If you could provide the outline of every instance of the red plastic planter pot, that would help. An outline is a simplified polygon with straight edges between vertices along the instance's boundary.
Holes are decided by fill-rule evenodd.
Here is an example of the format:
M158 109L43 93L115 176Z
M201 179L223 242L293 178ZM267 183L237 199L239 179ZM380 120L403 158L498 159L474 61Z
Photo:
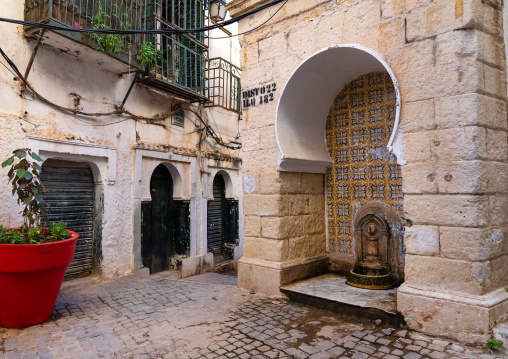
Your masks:
M68 265L73 259L78 236L76 232L68 231L73 236L66 240L54 243L21 245L0 244L0 326L11 328L24 328L45 321L50 317Z

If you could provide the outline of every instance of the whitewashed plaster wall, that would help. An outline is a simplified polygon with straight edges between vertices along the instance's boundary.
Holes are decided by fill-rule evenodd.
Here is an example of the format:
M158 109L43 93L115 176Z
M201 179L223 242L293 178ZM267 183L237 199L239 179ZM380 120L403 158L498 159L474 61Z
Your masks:
M197 163L196 147L200 140L197 130L203 127L194 114L186 111L184 127L173 126L169 117L159 122L162 126L137 122L127 116L92 117L74 116L47 105L32 96L29 91L21 95L19 81L4 67L0 65L0 159L6 159L15 148L31 146L40 150L44 158L59 158L90 163L94 173L95 181L103 184L105 197L103 221L102 250L103 254L102 271L105 278L129 273L136 268L139 245L134 239L139 232L139 224L135 220L139 202L137 176L141 169L143 184L149 183L149 176L158 163L167 162L164 158L150 155L144 156L142 166L137 168L138 147L159 148L170 146L181 152L193 155L188 161L182 156L171 161L182 174L182 198L201 197L203 192L200 167ZM59 39L59 48L48 46L52 41L45 36L28 79L36 90L51 101L65 107L75 108L89 112L110 112L121 103L134 77L134 72L125 65L120 65L117 61L86 47ZM140 85L135 85L125 105L125 109L137 115L149 117L170 112L174 104L182 102L156 90ZM22 28L12 24L0 23L0 46L23 73L30 58L36 40L24 37ZM227 142L236 138L238 133L238 116L225 110L203 109L193 105L220 135ZM18 225L21 221L18 215L19 209L14 198L10 196L4 168L0 170L0 223L11 226ZM24 3L0 0L3 18L24 19ZM202 240L202 229L203 213L201 201L196 201L191 224L195 243ZM238 156L238 151L226 150L207 138L201 150L209 152L220 152L232 156Z
M229 37L228 34L238 34L238 24L234 23L223 28L227 31L220 29L221 28L210 31L210 52L209 54L210 58L221 57L232 63L240 68L240 53L241 49L239 41L238 36ZM228 13L225 20L231 19Z

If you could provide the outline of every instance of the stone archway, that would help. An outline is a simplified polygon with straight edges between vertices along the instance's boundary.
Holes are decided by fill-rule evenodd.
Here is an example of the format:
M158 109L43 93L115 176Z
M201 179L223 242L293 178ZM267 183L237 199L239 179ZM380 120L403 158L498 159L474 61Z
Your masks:
M175 224L173 190L173 177L165 165L158 165L152 173L150 184L151 203L150 204L150 213L146 212L150 218L150 222L146 221L145 225L143 229L145 233L143 247L143 259L144 263L150 270L150 274L166 270L170 268L170 258L175 255L176 239L174 233Z
M275 123L279 155L278 167L280 171L286 171L316 173L325 173L332 162L327 150L325 139L325 124L330 105L339 92L349 83L358 77L371 72L386 71L389 75L394 85L395 105L394 129L387 145L390 149L397 132L400 110L400 96L395 76L381 56L373 51L358 45L346 44L331 47L321 50L306 59L293 73L285 85L278 103Z
M328 251L331 255L333 269L346 273L354 264L354 248L353 217L362 205L370 201L383 201L392 207L398 215L402 218L402 183L400 163L404 163L404 153L393 154L393 144L397 136L400 111L400 95L394 74L382 57L374 51L355 44L344 44L320 50L301 63L286 83L278 103L275 124L279 154L278 170L286 172L327 173L326 215L327 219L326 238ZM355 106L361 110L349 108L355 103L352 93L361 89L367 92L353 94L361 97L363 102ZM340 191L344 198L338 198ZM361 120L352 116L362 116ZM351 181L357 181L356 187Z
M173 194L173 198L178 199L182 198L182 176L179 171L172 163L164 162L163 165L168 171L170 174L172 179L173 189L172 187Z
M300 64L286 82L280 95L275 114L275 132L277 157L266 156L269 161L276 160L278 172L272 174L273 168L266 168L246 155L246 164L252 163L253 181L259 178L260 188L258 192L253 187L253 193L245 199L246 227L253 227L253 235L246 238L244 255L239 263L239 283L241 287L273 294L279 293L280 286L298 280L314 276L328 270L329 256L327 249L324 180L323 176L331 166L333 162L326 145L326 123L331 104L341 90L359 76L374 72L387 72L393 84L395 102L393 131L390 140L383 145L387 153L396 136L400 110L400 97L395 76L381 56L373 51L358 45L330 46L315 53ZM350 253L351 261L344 264L344 271L353 268L354 258ZM269 151L262 147L262 151L252 152L253 157ZM271 277L265 281L268 272Z

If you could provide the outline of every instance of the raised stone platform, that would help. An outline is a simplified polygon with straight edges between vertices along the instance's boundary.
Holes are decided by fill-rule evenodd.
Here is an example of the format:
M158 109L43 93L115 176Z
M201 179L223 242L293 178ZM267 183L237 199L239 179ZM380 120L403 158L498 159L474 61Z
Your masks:
M282 286L280 290L292 300L307 304L322 309L327 310L350 317L355 317L374 320L381 319L385 324L396 325L400 324L397 312L397 306L396 297L397 289L383 290L370 290L358 288L347 285L345 277L333 274L325 274L320 276Z

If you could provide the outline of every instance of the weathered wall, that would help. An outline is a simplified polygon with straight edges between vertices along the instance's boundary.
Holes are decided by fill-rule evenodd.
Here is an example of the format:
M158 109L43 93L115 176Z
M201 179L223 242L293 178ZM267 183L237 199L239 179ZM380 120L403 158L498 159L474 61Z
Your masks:
M7 158L12 150L21 147L35 146L45 158L59 157L74 161L85 161L91 164L96 181L104 192L104 212L102 218L102 272L105 277L122 275L140 268L140 219L139 202L142 196L147 196L145 183L149 186L151 171L161 162L172 163L181 170L183 192L187 199L192 199L191 216L193 256L204 256L200 238L206 237L206 186L207 154L216 153L226 154L221 164L238 182L239 163L227 159L238 155L238 151L225 150L209 139L205 139L198 150L203 126L193 113L186 112L185 127L172 126L170 116L153 125L126 116L90 117L69 115L34 98L29 92L21 95L19 82L5 67L1 67L0 74L0 158ZM50 41L45 36L28 79L36 90L57 104L90 112L109 112L121 103L134 77L134 71L107 56L69 41L59 40L62 45L56 48L43 44ZM148 117L170 113L175 104L180 103L185 107L190 105L147 86L135 85L124 107L136 115ZM23 73L36 41L24 37L22 28L11 24L0 23L1 47ZM206 109L193 105L226 142L235 139L238 133L238 116L225 110ZM15 200L11 195L6 180L0 180L1 201L0 224L15 226L21 222ZM0 4L5 10L2 16L15 19L24 19L24 4L1 0ZM229 43L217 45L226 47L230 57L239 57L234 48L229 52ZM0 178L6 179L4 170L0 169ZM205 211L201 211L204 197Z
M214 45L210 49L209 58L222 57L236 66L240 67L240 50L241 52L238 36L228 37L232 34L238 34L238 23L234 23L223 28L215 29L209 32L210 42ZM225 21L230 20L229 14L227 14Z
M274 83L278 86L273 101L245 108L244 148L243 152L246 226L245 255L239 274L241 286L277 295L279 285L284 282L284 270L325 252L324 230L323 176L300 173L286 173L277 171L278 149L275 133L276 108L283 87L299 64L321 49L343 44L356 44L379 54L396 76L400 93L400 126L393 146L402 169L405 213L414 226L408 229L404 240L407 250L405 272L407 282L399 289L398 308L412 328L435 334L444 334L466 340L483 340L494 325L505 319L508 295L502 287L508 284L507 154L506 78L501 1L470 0L404 1L399 0L355 1L289 1L267 25L241 37L244 90ZM254 28L277 10L276 6L240 22L239 33ZM228 5L233 17L267 1L236 0ZM303 218L309 218L313 225L304 225ZM290 262L299 257L301 262Z

